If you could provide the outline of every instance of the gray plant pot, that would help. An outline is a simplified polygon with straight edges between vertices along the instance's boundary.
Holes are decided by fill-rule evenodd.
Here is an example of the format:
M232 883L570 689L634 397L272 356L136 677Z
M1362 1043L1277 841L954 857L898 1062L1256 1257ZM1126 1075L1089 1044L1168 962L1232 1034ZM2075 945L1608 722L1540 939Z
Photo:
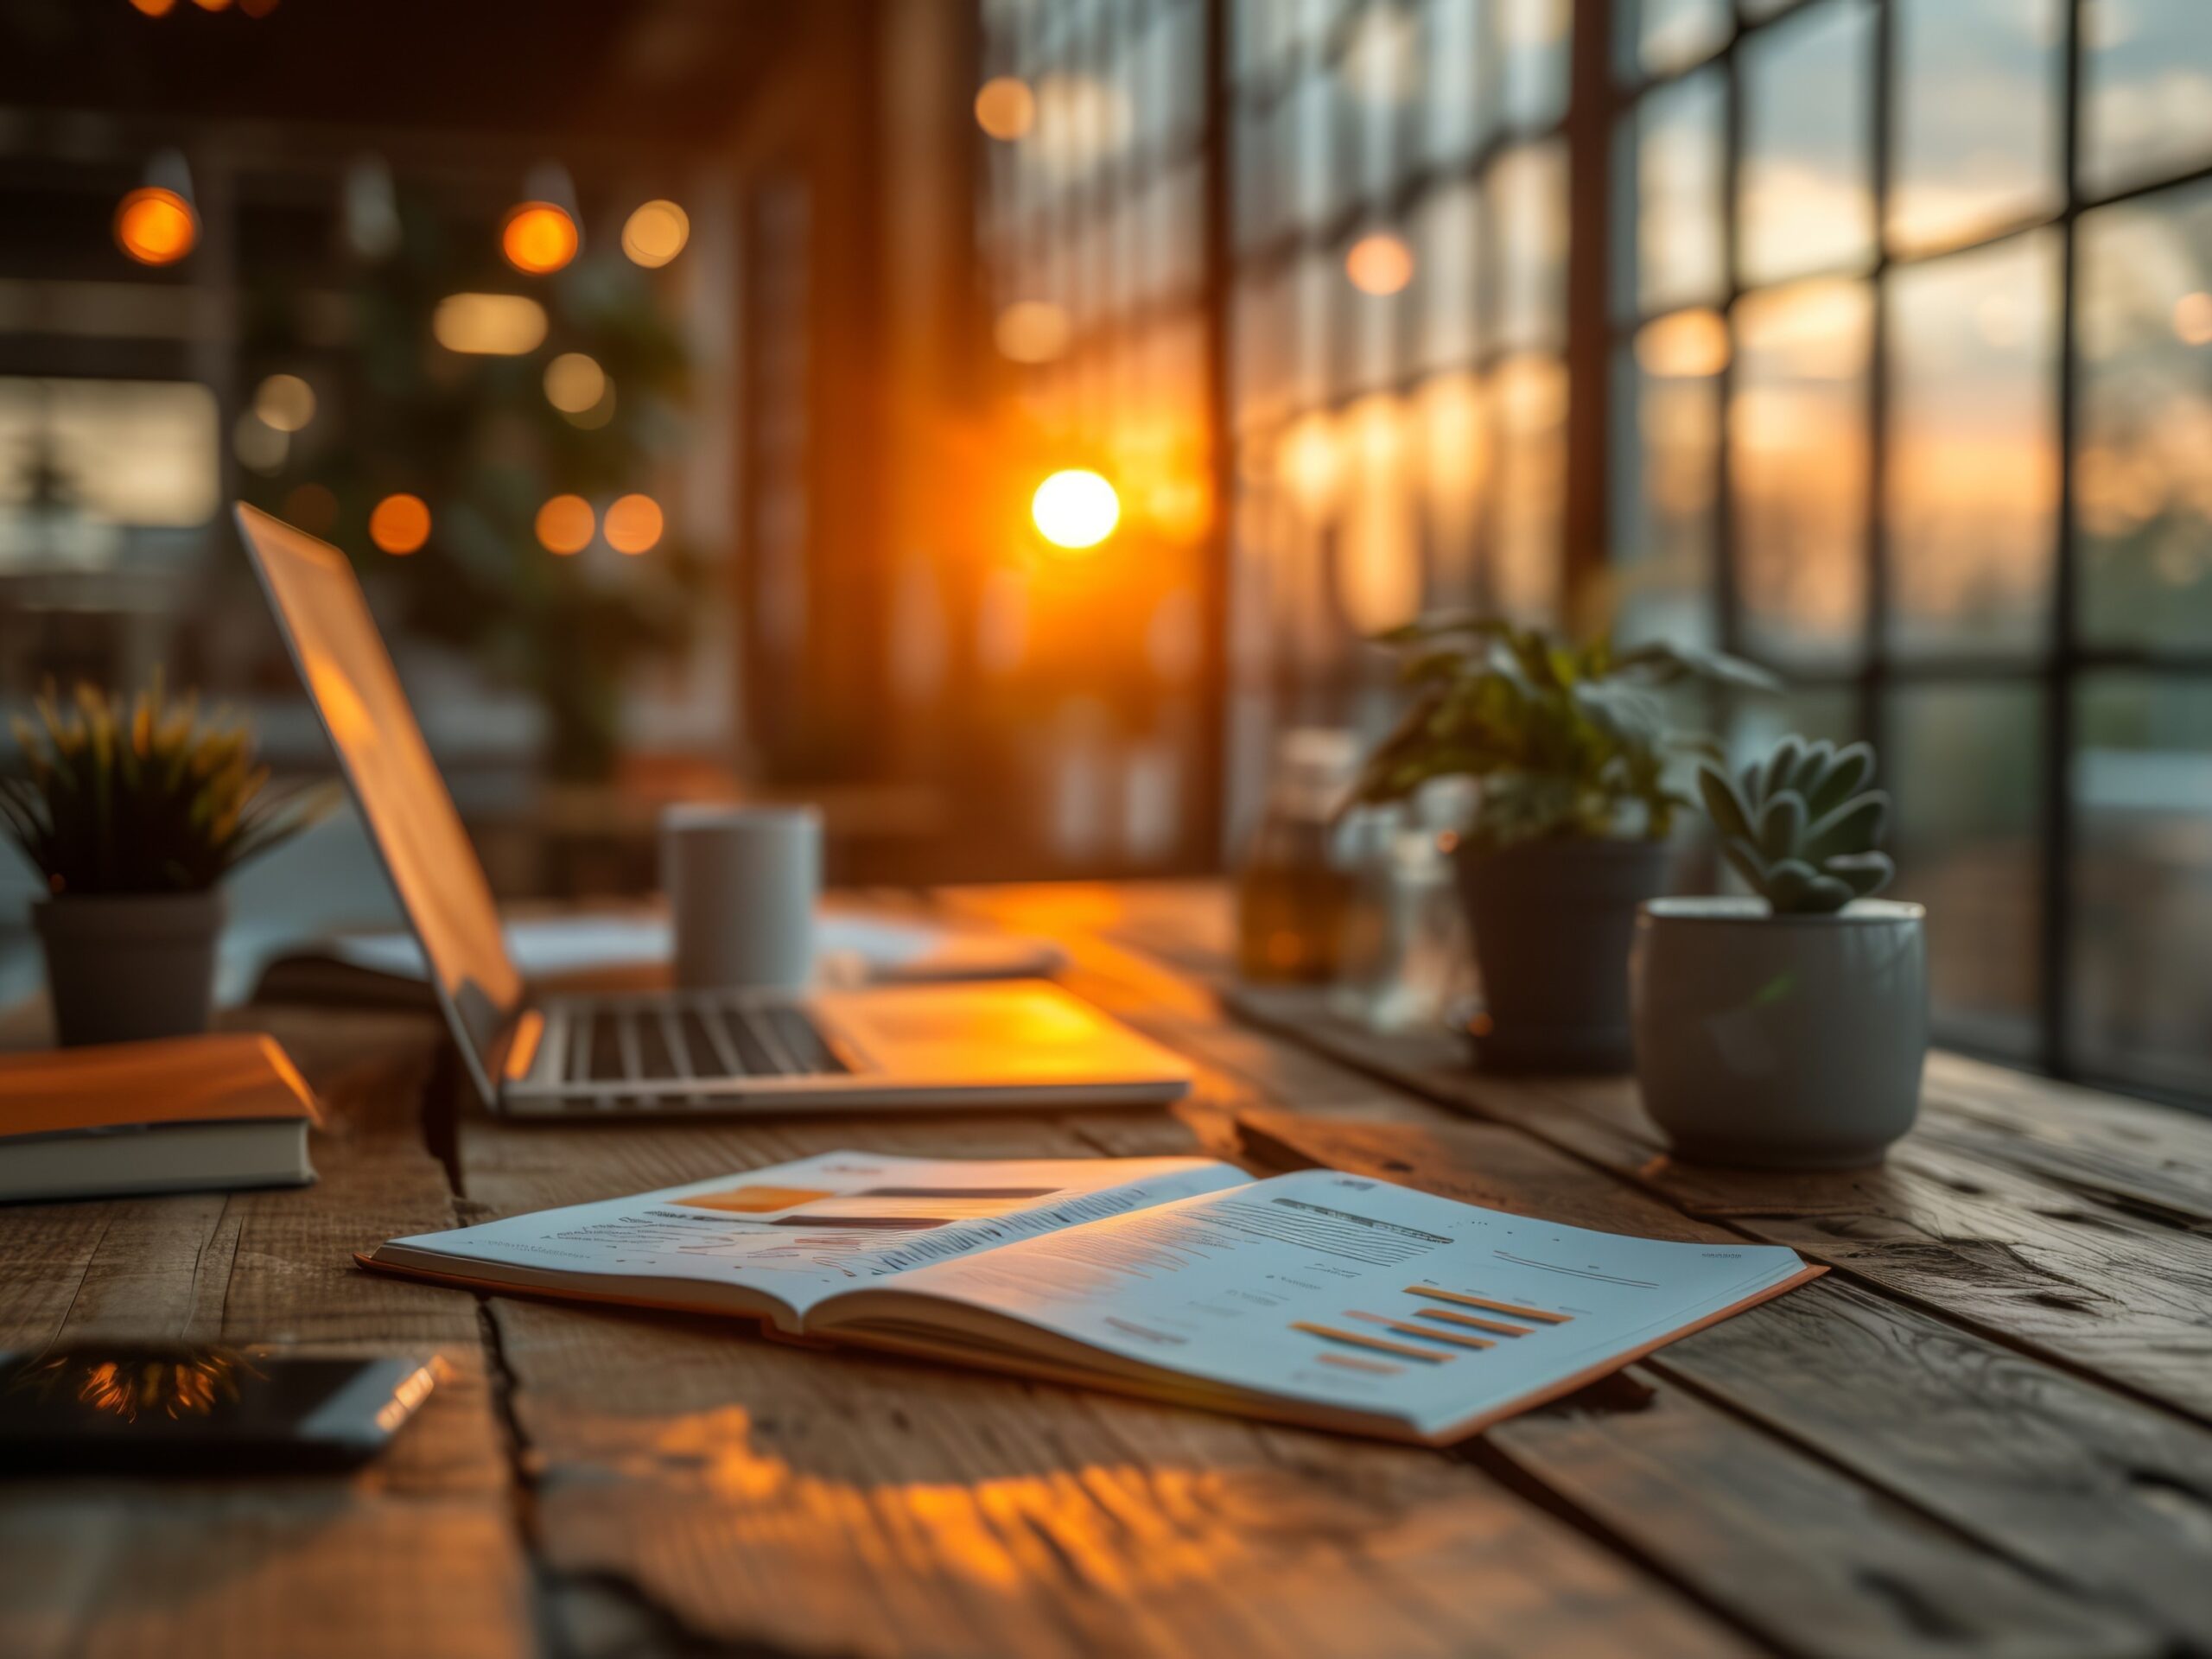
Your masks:
M1495 1070L1588 1074L1626 1071L1632 1059L1626 964L1638 905L1665 891L1673 856L1666 843L1641 840L1580 840L1526 842L1495 853L1478 851L1464 842L1453 862L1480 974L1484 1014L1473 1036L1480 1064Z
M56 1037L66 1046L194 1034L207 1030L211 1018L217 945L226 912L223 893L214 889L190 893L58 897L35 905L32 917L43 949Z
M1632 965L1637 1071L1647 1109L1685 1159L1748 1166L1823 1168L1866 1166L1914 1123L1929 1029L1923 908L1916 904L1863 899L1831 915L1773 915L1760 898L1707 897L1654 899L1638 913Z

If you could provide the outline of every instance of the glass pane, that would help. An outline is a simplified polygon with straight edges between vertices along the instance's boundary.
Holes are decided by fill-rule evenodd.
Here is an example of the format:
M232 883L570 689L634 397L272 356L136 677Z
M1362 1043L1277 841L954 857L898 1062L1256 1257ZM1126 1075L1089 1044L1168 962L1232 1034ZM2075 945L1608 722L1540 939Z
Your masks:
M2082 174L2084 188L2094 194L2188 168L2212 158L2212 7L2196 0L2082 0L2084 41Z
M1796 3L1796 0L1738 0L1738 10L1745 22L1758 22L1777 15Z
M1428 79L1422 125L1424 152L1432 163L1446 166L1469 156L1483 136L1489 113L1479 97L1482 40L1478 0L1430 0L1427 14L1427 35L1423 48Z
M1333 388L1332 349L1336 337L1336 304L1339 290L1341 268L1328 251L1309 251L1294 269L1292 303L1297 337L1288 398L1293 410L1309 407L1329 396Z
M1561 346L1565 338L1565 261L1567 251L1567 158L1564 145L1555 142L1510 150L1497 159L1485 177L1491 251L1497 263L1497 342L1504 346Z
M2083 1066L2141 1084L2202 1094L2212 1090L2212 683L2101 676L2083 686L2077 701L2077 751L2070 774L2080 847L2074 878L2073 1007L2077 1056Z
M1552 125L1564 115L1567 93L1567 68L1572 0L1491 0L1485 9L1496 31L1501 115L1507 126L1525 129Z
M1346 453L1344 499L1338 543L1337 586L1344 619L1355 634L1369 636L1412 620L1421 609L1422 583L1417 515L1407 425L1400 400L1386 394L1361 398L1345 410L1341 426Z
M1714 543L1720 404L1719 376L1728 358L1726 322L1713 310L1677 313L1646 326L1617 365L1614 518L1613 615L1616 630L1624 639L1710 645L1717 641Z
M1738 579L1746 645L1755 651L1783 657L1855 661L1862 642L1866 588L1867 371L1872 305L1867 287L1859 283L1819 282L1748 296L1736 308L1736 375L1729 429Z
M1706 60L1726 43L1733 24L1727 0L1618 0L1616 26L1623 43L1624 65L1646 75L1667 75Z
M2199 185L2094 211L2079 223L2080 449L2075 461L2084 632L2099 642L2202 647L2212 636L2212 186Z
M2048 632L2057 490L2056 339L2060 250L2055 232L2039 232L1980 250L1896 270L1889 288L1890 441L1885 508L1893 641L1901 650L2037 652Z
M2056 208L2061 204L2058 49L2063 30L2063 0L1902 0L1896 16L1897 64L1895 171L1887 232L1892 247L1906 252L1964 242L1984 232Z
M1379 279L1404 280L1404 264L1392 268L1390 256L1409 264L1412 253L1392 232L1366 234L1339 249L1338 265L1342 276L1351 360L1347 366L1351 387L1375 388L1396 377L1407 296L1403 289L1369 291L1352 277L1356 272L1371 286Z
M1872 12L1869 0L1823 0L1799 15L1751 37L1741 48L1745 130L1738 202L1743 273L1747 285L1866 264L1872 255L1872 202L1870 187Z
M1417 327L1416 360L1422 368L1451 366L1471 361L1478 348L1478 201L1473 184L1460 180L1430 192L1414 212L1415 270L1412 294Z
M1715 69L1652 92L1640 101L1635 118L1634 309L1642 315L1685 304L1717 304L1726 294L1725 168L1726 69Z
M1279 155L1288 158L1288 209L1290 219L1301 228L1317 228L1327 221L1336 201L1335 182L1331 163L1332 129L1335 113L1332 78L1309 70L1303 79L1278 103L1278 118L1273 141Z
M1421 41L1414 14L1392 3L1370 5L1358 15L1346 38L1337 70L1342 95L1348 104L1357 189L1370 200L1387 192L1395 175L1396 143L1402 111L1411 105L1420 87Z
M1562 575L1560 538L1565 476L1565 423L1567 389L1565 364L1557 358L1531 354L1506 359L1491 377L1491 404L1497 442L1497 507L1490 582L1497 604L1506 614L1525 621L1550 621L1557 613Z
M2042 907L2037 822L2041 771L2040 696L2025 684L1902 689L1894 693L1885 719L1888 738L1883 769L1897 811L1891 839L1899 873L1891 894L1927 905L1933 1011L1939 1037L1982 1049L2025 1054L2035 1043Z
M1420 387L1414 403L1430 570L1429 604L1437 609L1472 607L1479 604L1476 559L1479 524L1490 468L1490 432L1479 383L1471 373L1463 371L1435 376Z

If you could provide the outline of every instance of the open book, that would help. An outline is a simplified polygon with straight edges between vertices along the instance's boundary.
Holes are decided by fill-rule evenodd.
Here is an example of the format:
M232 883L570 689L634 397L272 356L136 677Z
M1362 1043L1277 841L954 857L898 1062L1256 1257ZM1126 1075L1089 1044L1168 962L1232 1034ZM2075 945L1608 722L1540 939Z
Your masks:
M1651 1349L1819 1274L1789 1249L1747 1244L1657 1242L1541 1222L1335 1171L1307 1171L1257 1181L1227 1164L1193 1159L1007 1161L937 1160L839 1151L740 1175L386 1243L362 1264L451 1282L757 1318L783 1333L925 1356L1384 1438L1443 1445L1599 1376Z

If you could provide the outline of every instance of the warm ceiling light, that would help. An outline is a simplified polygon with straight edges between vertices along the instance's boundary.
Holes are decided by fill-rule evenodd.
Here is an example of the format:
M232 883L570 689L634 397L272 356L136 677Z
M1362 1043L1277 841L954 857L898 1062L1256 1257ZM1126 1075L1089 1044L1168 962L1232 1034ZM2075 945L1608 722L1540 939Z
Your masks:
M130 258L150 267L175 264L192 251L198 236L197 217L188 200L176 191L162 186L146 186L131 190L122 200L116 213L114 230L118 245Z
M460 292L440 301L433 313L432 329L437 342L449 351L466 354L522 355L537 348L545 337L548 319L541 305L524 296Z
M1027 83L1015 76L997 76L986 82L975 95L974 111L979 126L991 137L1003 142L1017 141L1030 131L1036 119L1036 99Z
M547 365L543 378L544 393L550 404L557 410L571 416L587 413L599 404L607 391L607 378L601 366L590 356L577 352L556 355Z
M652 499L639 493L619 497L607 510L603 527L606 541L619 552L633 556L647 552L659 542L664 528L662 511Z
M1098 473L1082 469L1067 469L1052 474L1039 485L1032 499L1032 518L1040 534L1053 545L1071 550L1088 550L1104 541L1120 519L1119 499L1111 484Z
M644 202L629 215L621 233L621 246L626 256L640 267L657 268L666 265L682 251L688 241L690 228L689 217L678 204L664 199Z
M378 549L395 556L410 555L420 550L428 539L432 524L427 505L415 494L401 493L386 496L377 504L371 515L369 527L371 539Z
M159 17L166 15L174 9L176 0L130 0L130 3L143 15L151 17Z
M313 389L302 378L292 374L280 373L267 377L260 383L254 397L253 412L263 423L280 433L300 432L312 421L317 406Z
M581 242L575 221L565 209L550 202L533 200L519 204L510 211L502 226L501 249L507 261L518 270L530 275L548 275L566 267L575 257Z
M204 10L213 12L227 10L232 0L196 0L196 3Z
M535 520L536 533L540 544L553 554L566 556L576 554L588 545L596 530L593 508L582 496L563 493L548 499L539 509Z
M1348 278L1361 292L1376 296L1388 296L1399 293L1409 284L1414 273L1414 257L1405 241L1393 233L1378 232L1362 237L1346 251L1345 268Z
M1071 336L1071 324L1065 308L1046 301L1020 301L1009 305L997 316L994 330L995 343L1001 354L1014 362L1033 365L1049 362L1064 354Z

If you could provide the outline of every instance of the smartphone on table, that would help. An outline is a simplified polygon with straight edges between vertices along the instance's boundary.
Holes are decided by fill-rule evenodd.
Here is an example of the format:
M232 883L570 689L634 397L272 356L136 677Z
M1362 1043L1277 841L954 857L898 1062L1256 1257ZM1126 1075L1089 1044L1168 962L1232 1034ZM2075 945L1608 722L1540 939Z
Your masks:
M424 1357L302 1356L270 1349L133 1343L87 1343L31 1353L0 1353L0 1472L222 1473L310 1472L349 1468L377 1456L419 1409L438 1384L439 1363Z

